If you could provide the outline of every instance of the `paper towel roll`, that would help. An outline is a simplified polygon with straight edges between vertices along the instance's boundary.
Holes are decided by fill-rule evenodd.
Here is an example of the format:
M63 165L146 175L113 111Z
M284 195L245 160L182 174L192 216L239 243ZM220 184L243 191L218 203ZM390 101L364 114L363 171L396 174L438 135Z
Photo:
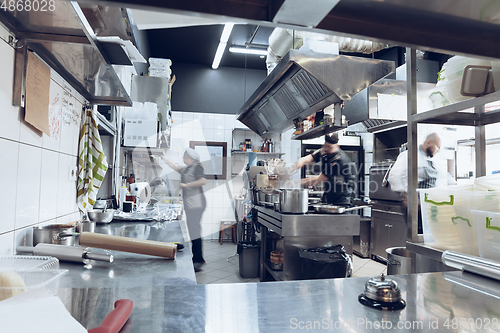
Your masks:
M151 197L151 190L150 186L148 182L137 182L139 183L134 183L130 184L130 191L133 196L139 197L139 201L142 203L149 203L149 201Z
M94 233L84 232L79 235L79 245L99 248L134 253L159 256L171 259L175 259L177 245L155 241L144 240L126 237L107 235Z

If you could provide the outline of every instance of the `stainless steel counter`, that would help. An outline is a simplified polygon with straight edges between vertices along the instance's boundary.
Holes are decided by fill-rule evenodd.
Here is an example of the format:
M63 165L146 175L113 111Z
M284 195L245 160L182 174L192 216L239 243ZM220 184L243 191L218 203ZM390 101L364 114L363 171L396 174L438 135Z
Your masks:
M74 317L88 329L97 326L112 309L114 301L121 298L131 299L134 303L130 325L125 332L239 332L288 332L304 330L314 331L357 332L389 331L398 332L498 332L500 323L500 282L467 273L455 272L390 276L400 284L403 297L407 302L406 308L398 311L381 311L361 305L357 299L363 288L367 278L357 278L260 283L185 286L164 286L147 283L138 288L123 288L60 289L59 295Z
M352 214L284 214L262 206L253 206L257 211L257 220L261 226L261 238L260 281L270 280L269 275L276 280L302 280L301 261L298 250L303 249L319 247L328 247L338 245L343 245L347 253L352 256L353 250L353 235L359 235L360 227L360 216ZM284 254L283 271L274 271L270 269L269 254L272 249L268 249L267 238L267 230L272 231L283 237Z
M60 281L60 288L130 288L157 285L196 285L196 279L192 262L192 254L189 239L185 231L185 221L173 221L171 222L114 222L104 225L99 224L94 231L99 233L165 242L180 242L185 245L184 249L178 252L174 260L153 256L114 251L108 251L116 257L113 263L96 262L89 270L82 264L66 262L60 262L60 268L69 270L68 274L62 277Z

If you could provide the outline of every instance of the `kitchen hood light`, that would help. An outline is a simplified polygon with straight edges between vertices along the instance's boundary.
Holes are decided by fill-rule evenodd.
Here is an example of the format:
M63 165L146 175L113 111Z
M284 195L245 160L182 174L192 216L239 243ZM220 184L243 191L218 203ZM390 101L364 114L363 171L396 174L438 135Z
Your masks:
M216 53L214 59L212 66L213 69L217 69L219 66L222 57L226 47L228 39L230 35L234 25L234 23L226 23L224 27Z
M218 68L223 54L227 44L228 43L224 43L220 42L217 49L212 66L213 69L217 69Z
M235 23L226 23L223 30L220 40L220 42L225 43L227 43L229 37L232 31L234 24Z
M248 48L242 47L234 47L234 46L229 48L229 51L235 53L250 54L267 56L267 50L265 49Z

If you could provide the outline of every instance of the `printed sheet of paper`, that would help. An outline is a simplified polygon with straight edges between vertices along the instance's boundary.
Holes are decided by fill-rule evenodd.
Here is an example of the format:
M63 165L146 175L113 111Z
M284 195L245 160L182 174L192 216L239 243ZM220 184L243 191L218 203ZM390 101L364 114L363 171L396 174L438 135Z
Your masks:
M26 73L26 92L25 115L25 121L44 133L50 136L49 121L49 103L50 81L50 68L46 65L36 56L32 53L28 51L28 57Z

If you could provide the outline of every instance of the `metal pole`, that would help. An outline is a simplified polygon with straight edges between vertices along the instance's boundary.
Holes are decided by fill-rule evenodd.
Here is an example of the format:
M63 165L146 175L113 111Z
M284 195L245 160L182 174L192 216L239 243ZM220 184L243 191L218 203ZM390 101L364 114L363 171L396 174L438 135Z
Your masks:
M475 127L475 176L477 177L486 176L485 145L485 126L482 122ZM476 114L483 115L484 113L484 105L474 107L474 109Z
M417 114L417 91L416 68L416 49L406 48L407 94L407 130L408 152L408 196L407 219L407 238L409 241L418 242L418 200L416 190L418 183L418 153L417 130L417 123L413 121L412 115Z

